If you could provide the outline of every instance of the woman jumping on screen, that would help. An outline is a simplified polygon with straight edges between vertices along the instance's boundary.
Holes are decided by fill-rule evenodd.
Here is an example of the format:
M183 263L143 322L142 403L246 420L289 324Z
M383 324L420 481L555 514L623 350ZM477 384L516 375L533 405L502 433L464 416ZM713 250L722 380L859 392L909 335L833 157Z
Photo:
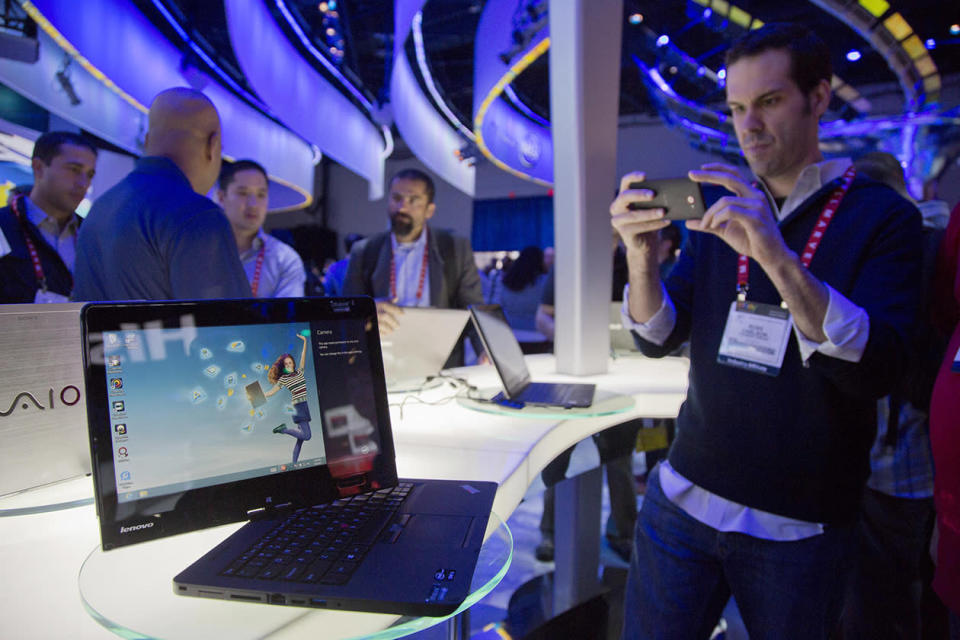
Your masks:
M310 425L311 418L307 402L306 385L304 374L307 346L307 337L298 334L297 337L304 341L298 368L294 360L289 353L281 355L268 370L268 379L274 386L264 393L265 397L270 397L279 391L281 387L287 388L292 395L292 401L295 412L293 417L294 427L290 428L285 425L281 425L273 429L274 433L281 433L289 435L297 439L293 451L292 462L297 463L303 442L310 439L312 435Z

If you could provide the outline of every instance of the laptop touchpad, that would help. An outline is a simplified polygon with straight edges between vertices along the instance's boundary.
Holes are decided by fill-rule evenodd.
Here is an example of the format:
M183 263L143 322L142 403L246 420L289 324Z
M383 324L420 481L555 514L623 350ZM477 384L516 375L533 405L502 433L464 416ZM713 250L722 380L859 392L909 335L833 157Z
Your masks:
M468 534L473 518L469 517L420 514L414 514L404 528L404 534L420 540L433 540L443 543L448 543L452 546L462 546ZM402 534L399 541L403 540Z

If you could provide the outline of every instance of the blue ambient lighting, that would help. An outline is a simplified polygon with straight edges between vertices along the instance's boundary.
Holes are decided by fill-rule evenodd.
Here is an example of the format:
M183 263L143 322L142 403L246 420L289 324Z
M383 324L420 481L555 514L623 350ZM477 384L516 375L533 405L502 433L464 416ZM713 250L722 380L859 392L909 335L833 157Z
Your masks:
M858 61L861 57L861 53L857 50L849 50L846 55L846 59L852 62Z

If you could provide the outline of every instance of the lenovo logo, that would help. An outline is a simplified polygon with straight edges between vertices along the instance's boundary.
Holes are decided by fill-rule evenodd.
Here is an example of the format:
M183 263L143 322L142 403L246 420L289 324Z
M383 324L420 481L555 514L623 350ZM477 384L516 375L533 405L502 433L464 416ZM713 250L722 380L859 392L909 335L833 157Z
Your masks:
M75 385L67 385L61 389L57 397L54 389L50 388L45 399L47 401L46 406L35 396L30 392L26 391L22 391L17 394L6 410L0 410L0 417L6 417L10 415L18 408L24 410L28 410L32 404L38 410L54 409L58 406L56 402L58 396L60 406L74 406L81 400L81 392Z
M154 522L147 522L140 524L129 527L125 527L121 526L120 531L121 534L124 534L146 529L152 528L154 526Z

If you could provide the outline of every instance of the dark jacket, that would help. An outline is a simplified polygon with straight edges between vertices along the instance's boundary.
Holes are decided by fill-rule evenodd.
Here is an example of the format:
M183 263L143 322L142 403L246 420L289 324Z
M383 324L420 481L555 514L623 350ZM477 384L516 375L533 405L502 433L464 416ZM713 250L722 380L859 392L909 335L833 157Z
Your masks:
M483 304L482 286L468 240L454 235L448 231L429 228L429 270L430 306L442 308L466 308L469 304ZM388 298L390 293L390 270L392 251L389 232L382 232L357 243L352 247L350 258L343 284L343 295L367 295L377 298Z
M0 229L10 245L13 252L0 258L0 303L32 303L39 288L32 261L24 237L24 231L11 206L0 208ZM40 258L48 290L69 297L73 284L73 279L69 270L55 249L46 241L38 228L24 216L23 222Z

